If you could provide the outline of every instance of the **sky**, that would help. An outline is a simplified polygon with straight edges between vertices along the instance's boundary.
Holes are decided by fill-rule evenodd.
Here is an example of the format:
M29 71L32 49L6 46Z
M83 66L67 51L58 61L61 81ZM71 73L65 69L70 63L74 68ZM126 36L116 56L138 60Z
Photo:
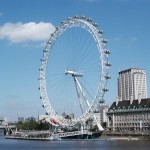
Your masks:
M104 37L109 40L107 46L111 53L110 58L112 65L110 69L111 79L108 84L109 91L105 97L106 103L110 106L117 96L117 79L119 71L130 68L142 68L146 70L147 76L148 96L149 98L150 70L149 64L150 48L150 28L150 16L149 18L150 10L149 8L150 4L150 0L75 0L11 0L0 0L0 66L1 70L0 77L0 117L6 116L10 120L14 120L18 117L27 117L34 116L36 117L45 113L42 107L39 90L38 91L39 83L38 79L39 75L40 59L42 56L43 50L45 43L49 37L50 33L54 32L56 26L57 26L68 17L84 15L91 18L100 25L100 27L104 32Z

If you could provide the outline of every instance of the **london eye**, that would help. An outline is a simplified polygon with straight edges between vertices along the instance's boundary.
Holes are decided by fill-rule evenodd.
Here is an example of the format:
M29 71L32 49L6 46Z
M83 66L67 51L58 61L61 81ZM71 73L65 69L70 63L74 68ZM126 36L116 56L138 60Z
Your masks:
M78 123L84 123L88 118L92 117L96 119L94 116L94 112L97 108L99 101L103 100L104 95L108 91L107 84L108 79L110 79L109 70L111 64L109 61L109 56L110 52L107 48L106 45L108 41L103 38L103 31L98 28L98 24L92 21L92 19L84 16L76 16L72 17L69 17L64 21L61 22L59 26L57 26L55 32L51 34L49 38L46 43L41 60L41 65L39 69L40 73L39 81L40 83L40 98L43 104L43 108L46 110L47 118L52 125L59 126L73 126ZM102 129L101 125L97 124L100 130ZM69 118L63 116L65 116L72 116Z

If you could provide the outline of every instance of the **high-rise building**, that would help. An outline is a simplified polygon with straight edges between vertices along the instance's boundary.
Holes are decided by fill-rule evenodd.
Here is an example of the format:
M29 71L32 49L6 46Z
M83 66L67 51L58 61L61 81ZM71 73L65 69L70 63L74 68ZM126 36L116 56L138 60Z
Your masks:
M107 119L107 114L109 107L104 101L103 101L99 103L97 111L94 112L94 116L95 116L98 123L102 125L107 122L108 118Z
M144 69L134 68L129 68L131 69L127 69L119 72L118 85L118 99L121 100L140 99L143 98L147 98L147 86L146 77L146 73Z
M107 114L105 113L107 113L109 108L107 104L103 103L100 103L100 120L101 124L105 122L107 122Z

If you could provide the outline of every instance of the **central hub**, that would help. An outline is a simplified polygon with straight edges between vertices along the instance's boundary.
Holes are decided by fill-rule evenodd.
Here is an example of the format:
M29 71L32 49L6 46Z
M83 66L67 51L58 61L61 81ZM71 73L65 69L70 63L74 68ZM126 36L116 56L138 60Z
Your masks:
M75 71L69 70L65 70L65 74L67 75L68 74L72 75L74 77L82 77L83 75L83 74Z

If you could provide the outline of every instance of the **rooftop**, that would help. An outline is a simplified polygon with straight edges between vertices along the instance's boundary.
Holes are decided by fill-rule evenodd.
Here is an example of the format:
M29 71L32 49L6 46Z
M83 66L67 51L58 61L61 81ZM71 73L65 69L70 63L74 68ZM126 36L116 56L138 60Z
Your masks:
M150 111L150 98L144 98L146 99L141 99L140 104L139 101L137 99L132 101L132 103L130 103L130 100L128 100L118 101L118 105L116 102L112 102L114 103L110 106L109 111L109 112L113 111L117 112L120 111L118 112L122 111L120 112L129 111Z

